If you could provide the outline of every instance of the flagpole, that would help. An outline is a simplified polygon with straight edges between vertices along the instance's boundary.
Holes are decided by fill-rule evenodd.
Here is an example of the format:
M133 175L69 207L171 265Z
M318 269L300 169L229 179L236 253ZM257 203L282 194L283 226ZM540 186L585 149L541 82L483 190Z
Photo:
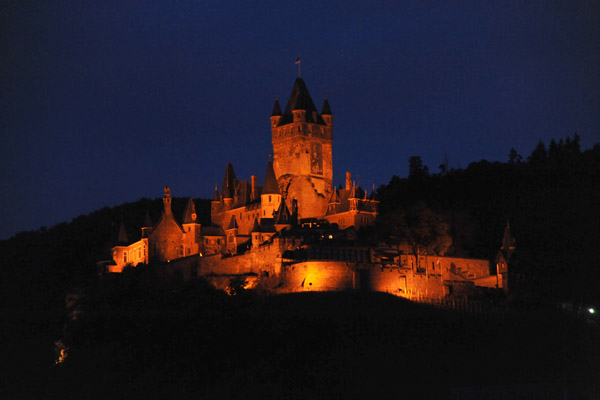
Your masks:
M296 61L296 64L298 64L298 77L301 77L301 59L299 55Z

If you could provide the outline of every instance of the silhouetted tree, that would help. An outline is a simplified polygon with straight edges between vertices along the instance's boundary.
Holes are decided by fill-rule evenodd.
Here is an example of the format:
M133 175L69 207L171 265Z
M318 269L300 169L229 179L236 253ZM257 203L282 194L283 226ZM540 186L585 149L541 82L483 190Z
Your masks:
M518 152L513 148L511 148L509 155L509 163L512 164L517 164L521 162L522 160L522 156L518 154Z
M533 164L538 164L544 162L547 158L547 152L546 147L542 141L540 140L537 145L536 147L528 158L528 161Z

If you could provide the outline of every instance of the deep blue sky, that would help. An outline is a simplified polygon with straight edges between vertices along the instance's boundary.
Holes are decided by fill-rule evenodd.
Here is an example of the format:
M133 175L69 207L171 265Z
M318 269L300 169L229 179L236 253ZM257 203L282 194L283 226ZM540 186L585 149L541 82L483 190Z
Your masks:
M226 163L232 161L239 179L257 173L261 185L270 149L269 117L276 94L285 103L297 74L296 57L302 56L302 75L318 108L327 93L334 115L334 181L341 184L345 171L350 169L363 186L386 184L393 175L406 176L409 156L420 155L433 172L447 155L451 167L463 167L481 159L506 161L511 147L526 157L541 138L544 142L580 133L584 149L600 141L600 7L598 1L438 1L321 2L101 1L13 1L0 6L0 80L1 188L2 198L0 240L20 231L49 226L97 209L147 197L161 197L163 184L170 184L174 196L210 197L216 183L220 184Z

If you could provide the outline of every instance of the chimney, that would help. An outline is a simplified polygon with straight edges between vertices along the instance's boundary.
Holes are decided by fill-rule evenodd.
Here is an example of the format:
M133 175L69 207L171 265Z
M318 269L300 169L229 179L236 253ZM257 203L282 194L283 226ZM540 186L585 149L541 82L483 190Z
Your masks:
M257 184L257 178L255 175L251 175L251 201L252 201L256 200Z
M351 173L352 172L348 171L346 173L346 178L345 189L347 190L351 190L352 186Z

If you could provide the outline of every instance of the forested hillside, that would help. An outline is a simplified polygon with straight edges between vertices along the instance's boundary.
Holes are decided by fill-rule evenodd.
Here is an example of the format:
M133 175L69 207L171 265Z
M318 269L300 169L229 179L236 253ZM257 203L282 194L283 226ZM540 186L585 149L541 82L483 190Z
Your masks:
M547 146L541 142L526 160L512 149L507 162L489 162L484 160L471 164L465 169L448 170L447 165L441 164L439 173L430 173L417 156L410 159L410 173L408 178L393 177L389 183L378 189L380 204L379 232L385 232L386 225L399 210L409 209L418 203L425 204L450 226L453 244L449 250L449 254L493 259L501 244L504 227L508 220L517 245L517 259L512 272L517 274L523 288L530 292L554 297L584 299L598 294L597 284L600 280L597 249L600 238L600 144L586 151L580 151L579 136L552 142Z

